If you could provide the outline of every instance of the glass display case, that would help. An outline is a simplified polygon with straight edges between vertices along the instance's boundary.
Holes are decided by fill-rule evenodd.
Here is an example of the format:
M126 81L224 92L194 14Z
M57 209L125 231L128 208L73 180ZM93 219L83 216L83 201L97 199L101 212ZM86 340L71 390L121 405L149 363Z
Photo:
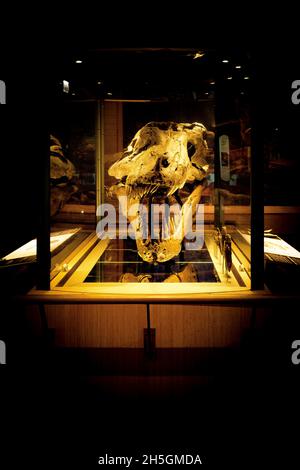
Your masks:
M93 51L84 59L74 57L61 71L61 77L57 77L53 110L51 115L50 158L50 234L65 234L68 240L51 254L50 289L77 292L131 292L141 288L146 292L221 292L249 290L251 286L251 205L252 169L250 95L251 73L248 54L237 51L226 54L210 50L186 49L151 49L107 50Z

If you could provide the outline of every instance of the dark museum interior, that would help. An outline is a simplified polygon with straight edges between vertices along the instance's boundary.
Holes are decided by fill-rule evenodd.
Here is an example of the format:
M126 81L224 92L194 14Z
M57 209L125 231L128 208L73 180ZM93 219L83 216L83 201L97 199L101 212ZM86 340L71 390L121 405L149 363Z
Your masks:
M6 86L6 105L0 106L2 219L0 253L1 299L0 339L6 347L6 360L0 365L3 429L0 459L56 468L95 468L101 456L132 456L138 466L147 455L200 455L203 464L262 465L284 464L286 469L296 462L299 438L295 430L299 414L300 333L299 307L300 255L299 127L300 119L299 66L291 50L283 54L268 42L259 47L255 46L167 48L105 48L95 41L91 45L50 47L46 55L36 49L4 58L0 78ZM182 232L186 213L191 220L190 232ZM166 211L173 204L179 212L178 218ZM109 210L115 225L110 229ZM163 235L166 224L169 237Z

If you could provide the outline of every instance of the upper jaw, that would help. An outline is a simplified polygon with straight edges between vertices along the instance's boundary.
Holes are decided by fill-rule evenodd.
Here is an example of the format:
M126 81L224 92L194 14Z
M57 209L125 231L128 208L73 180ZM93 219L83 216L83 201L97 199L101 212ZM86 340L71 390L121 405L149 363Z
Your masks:
M164 202L165 199L173 195L176 191L184 186L184 183L179 185L168 186L158 179L154 180L155 181L147 183L147 182L131 184L127 184L120 181L112 187L112 192L114 191L117 193L122 187L122 193L126 193L129 198L136 199L142 199L150 197L155 198L159 201Z

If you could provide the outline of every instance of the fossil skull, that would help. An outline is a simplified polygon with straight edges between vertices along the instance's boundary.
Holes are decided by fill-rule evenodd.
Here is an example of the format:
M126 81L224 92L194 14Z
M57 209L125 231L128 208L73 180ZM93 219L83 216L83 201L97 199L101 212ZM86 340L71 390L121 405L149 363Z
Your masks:
M145 238L141 234L144 224L148 222L141 216L139 211L135 212L131 210L133 206L148 207L149 211L152 204L159 204L166 203L170 206L177 204L182 213L188 209L194 213L201 196L203 181L207 173L208 165L205 159L207 148L207 130L201 123L150 122L139 130L119 160L109 168L108 173L116 179L117 183L110 188L110 192L116 195L119 199L122 211L135 230L138 253L144 261L152 263L168 261L180 253L184 235L181 227L176 226L172 213L170 216L168 237L164 237L160 234L154 238L149 235Z
M75 176L75 168L72 162L65 157L61 143L54 135L50 135L50 170L51 192L50 196L51 210L51 215L56 215L59 211L77 189L77 187L73 184Z

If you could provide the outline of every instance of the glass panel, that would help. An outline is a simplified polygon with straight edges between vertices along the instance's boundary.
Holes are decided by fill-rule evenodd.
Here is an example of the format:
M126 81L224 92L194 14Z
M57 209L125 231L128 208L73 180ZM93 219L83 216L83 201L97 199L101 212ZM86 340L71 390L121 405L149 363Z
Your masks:
M52 254L51 267L56 272L62 268L65 258L71 254L75 248L81 244L89 234L89 230L95 230L96 192L96 139L95 128L96 102L75 102L71 100L64 100L58 102L55 121L52 125L50 139L50 200L51 222L51 238L59 234L69 237L66 243L61 244Z
M52 231L77 229L69 242L68 252L64 245L61 254L56 253L52 260L52 268L60 273L58 286L81 285L83 289L94 283L163 282L197 283L205 289L229 289L250 288L250 249L251 243L250 210L250 188L251 130L248 97L250 79L246 56L220 55L216 51L176 50L119 51L107 68L110 53L98 51L90 60L88 79L61 101L57 120L53 126L51 146L51 179ZM128 70L140 71L129 75L116 73L125 61L125 53ZM101 81L96 76L96 70L102 70ZM65 268L66 278L61 275Z
M166 263L155 264L143 262L138 253L135 242L132 240L119 241L121 240L112 240L107 249L100 258L90 272L85 280L85 282L156 282L163 282L173 276L174 282L185 282L185 278L190 282L220 282L219 278L209 253L205 245L203 247L200 252L183 250L176 256Z
M230 267L232 260L230 254L230 247L235 259L230 270L236 277L243 272L250 279L251 240L250 236L251 232L250 182L251 174L251 130L249 96L250 75L242 58L236 65L230 67L231 71L218 78L219 85L216 102L216 145L218 149L215 156L214 174L215 182L215 196L216 200L215 211L215 224L217 228L216 239L222 253L225 270Z

